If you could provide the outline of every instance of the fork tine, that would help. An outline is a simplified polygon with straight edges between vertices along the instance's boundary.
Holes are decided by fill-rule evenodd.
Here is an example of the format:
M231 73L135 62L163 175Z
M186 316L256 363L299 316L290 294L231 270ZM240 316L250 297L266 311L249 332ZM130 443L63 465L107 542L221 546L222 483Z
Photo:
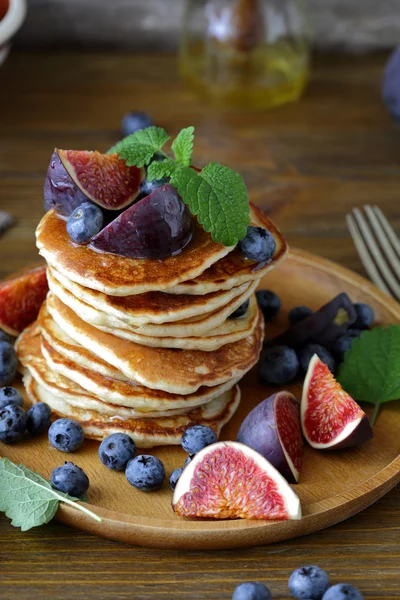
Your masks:
M374 210L368 204L364 208L367 215L377 238L386 255L391 267L395 272L400 281L400 259L396 254L383 228L380 223ZM400 249L400 242L399 247Z
M380 208L375 205L373 208L374 211L381 224L398 255L400 261L400 241L394 230L390 224Z
M367 247L362 237L359 232L355 221L352 215L348 214L346 218L347 225L361 260L370 278L376 286L389 295L392 295L379 273L369 254Z
M396 297L400 300L400 286L399 284L388 267L379 248L363 215L360 210L356 208L353 212L354 217L371 255L379 268L384 280L386 284L392 291Z

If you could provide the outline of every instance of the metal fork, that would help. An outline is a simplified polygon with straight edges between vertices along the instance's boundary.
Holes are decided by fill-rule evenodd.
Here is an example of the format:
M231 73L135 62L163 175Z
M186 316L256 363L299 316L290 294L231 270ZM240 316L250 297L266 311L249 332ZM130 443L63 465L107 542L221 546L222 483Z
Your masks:
M379 207L366 205L364 207L365 214L358 208L353 209L351 214L346 215L346 222L361 260L371 280L383 291L400 301L400 240Z

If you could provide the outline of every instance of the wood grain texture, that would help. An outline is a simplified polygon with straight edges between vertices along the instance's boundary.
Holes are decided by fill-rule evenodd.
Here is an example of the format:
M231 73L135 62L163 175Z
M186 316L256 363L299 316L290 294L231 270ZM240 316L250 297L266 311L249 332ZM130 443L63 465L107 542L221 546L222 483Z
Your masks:
M37 55L14 53L0 72L0 208L8 210L17 218L17 225L0 238L0 277L36 259L36 252L32 233L41 214L43 177L53 146L106 149L117 139L120 115L130 108L147 108L158 122L173 132L192 122L197 128L196 163L204 163L210 156L240 170L246 178L253 199L265 208L274 208L275 218L291 243L363 272L345 225L344 214L353 206L376 202L399 228L400 134L386 114L378 96L383 56L358 59L319 57L308 93L301 103L268 113L216 112L193 97L177 80L174 58L86 54ZM149 550L102 540L55 523L24 534L13 529L4 517L0 517L0 598L5 600L43 598L172 598L230 598L237 582L259 579L269 584L276 597L288 599L287 578L291 570L304 563L317 563L329 571L334 581L347 580L359 586L368 598L400 598L399 538L400 526L399 488L370 508L342 524L304 538L257 549L210 552Z

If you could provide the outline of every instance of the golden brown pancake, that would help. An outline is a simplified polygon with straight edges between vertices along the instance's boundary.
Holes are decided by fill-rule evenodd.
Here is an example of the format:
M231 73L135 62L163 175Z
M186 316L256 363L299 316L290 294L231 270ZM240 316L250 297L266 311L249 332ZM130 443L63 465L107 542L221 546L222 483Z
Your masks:
M206 336L215 331L222 325L231 314L253 294L258 284L258 281L251 282L240 295L233 299L224 306L210 313L205 314L182 321L162 323L149 323L137 327L131 326L115 317L92 307L76 297L65 288L49 273L48 277L49 287L52 293L68 306L84 320L98 328L112 331L117 337L126 337L126 335L119 335L120 330L157 338L175 337L179 338Z
M226 290L259 278L283 259L287 249L284 238L272 222L255 206L251 205L251 223L269 229L276 240L277 248L273 258L267 263L250 261L242 256L239 251L232 252L233 247L225 247L212 241L211 236L197 224L193 241L178 255L161 260L145 259L132 259L107 253L96 252L89 246L79 246L71 242L66 230L65 221L57 216L52 209L42 219L37 229L37 244L40 254L46 259L47 263L67 278L81 285L115 296L125 296L155 291L170 291L174 293L195 294L208 294L222 289ZM187 282L198 277L216 262L230 254L234 255L229 260L219 265L217 270L206 275L204 279L185 286L184 292L176 287L183 282Z
M180 444L182 434L188 427L196 425L206 425L212 428L218 434L225 423L229 421L238 407L240 400L240 391L237 385L207 405L193 410L186 415L180 415L169 417L135 419L131 418L112 418L93 410L82 409L71 405L60 397L53 394L37 382L28 371L24 376L24 382L28 397L32 403L45 402L51 407L55 416L72 418L81 423L86 437L101 440L112 433L123 432L131 436L138 447L153 447L159 445L176 445Z
M244 340L226 345L213 352L153 348L139 345L98 330L78 317L73 311L52 294L47 299L47 307L49 312L59 326L67 335L99 357L123 372L125 376L145 386L166 391L170 393L187 394L193 393L202 386L214 386L243 375L258 361L263 339L264 321L260 316L253 334Z
M202 296L167 294L163 292L152 292L127 296L111 296L95 290L79 285L61 274L55 269L51 267L47 270L49 279L55 280L79 300L96 309L120 320L131 326L139 326L151 323L157 324L184 320L214 311L224 306L244 291L249 284L247 283L229 290L218 291Z
M36 336L41 333L43 350L49 363L54 370L75 382L92 394L109 403L144 410L169 410L185 408L187 410L195 406L206 404L235 384L237 379L230 380L217 386L211 387L202 386L195 392L186 395L174 394L142 386L132 381L114 379L108 370L108 363L91 354L87 349L75 343L65 335L46 311L42 309L38 323L39 327L35 332ZM18 342L18 354L31 354L31 341L22 334ZM21 348L22 342L28 348Z

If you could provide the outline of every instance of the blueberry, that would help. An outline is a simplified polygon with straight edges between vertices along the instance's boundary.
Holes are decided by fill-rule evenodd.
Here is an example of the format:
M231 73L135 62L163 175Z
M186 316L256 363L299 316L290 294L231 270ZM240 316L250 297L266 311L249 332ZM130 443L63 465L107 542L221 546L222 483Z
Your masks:
M134 487L142 491L148 492L157 490L162 487L165 477L165 470L162 462L157 457L150 455L141 455L134 458L129 461L125 472L126 477L129 483Z
M238 585L235 589L231 600L271 600L272 596L268 588L263 584L259 582L245 582Z
M262 312L264 316L265 321L268 321L279 314L281 307L281 302L279 297L273 292L269 290L261 290L256 292L257 301Z
M9 405L0 411L0 441L7 443L12 443L18 441L22 438L27 426L27 414L19 405Z
M299 359L302 369L306 372L308 368L310 362L314 354L317 354L321 361L326 364L331 372L334 373L336 365L335 366L335 361L331 353L322 346L318 344L310 343L303 347L299 352Z
M185 468L193 459L195 455L195 453L191 454L186 458L186 459L184 463L183 468Z
M67 223L67 231L71 240L78 244L84 244L89 242L93 237L99 233L103 225L103 214L101 209L96 205L89 202L84 202L73 211L69 217Z
M196 425L186 429L182 436L181 441L182 448L189 454L195 454L207 446L216 442L217 440L217 436L213 429L207 426Z
M121 124L121 130L123 135L127 136L141 130L151 126L154 124L152 120L146 113L142 112L128 112L123 118Z
M12 405L17 405L23 407L24 401L21 395L15 388L6 386L0 389L0 411L7 406Z
M13 380L16 374L18 365L18 361L16 353L13 345L8 342L4 341L0 341L0 386L6 386L10 384Z
M336 584L328 589L323 596L322 600L364 600L363 596L359 590L353 586L349 584Z
M9 335L4 331L1 328L0 330L0 342L5 341L3 342L7 342L11 344L13 343L13 341L10 335Z
M310 308L309 308L305 306L296 306L289 311L288 317L290 325L295 325L306 318L307 317L314 313L313 312Z
M78 466L71 462L65 462L65 464L54 469L51 475L51 484L53 488L71 496L78 498L83 498L89 487L89 480L85 472Z
M267 348L262 355L258 365L260 381L264 384L284 384L294 379L298 373L299 367L299 361L296 353L293 349L286 346L274 346L276 347Z
M361 329L355 328L354 327L349 329L348 328L347 335L354 339L360 337L362 333Z
M382 97L388 111L396 121L400 122L400 45L393 52L389 58L384 71L382 83Z
M140 189L140 193L141 197L144 197L149 195L156 189L168 183L169 183L169 178L163 178L159 180L153 179L155 180L149 180L146 178L141 182Z
M243 316L246 314L250 301L249 299L243 303L232 313L229 316L230 319L235 319Z
M355 303L354 306L357 314L357 318L352 327L361 330L367 329L371 327L375 319L375 315L374 311L371 306L365 303Z
M170 486L172 490L175 490L175 488L180 477L183 471L183 468L176 468L170 476L169 481Z
M60 418L53 422L48 431L48 438L51 445L58 450L65 452L72 452L80 448L84 440L84 432L80 423L72 419L66 418Z
M245 257L255 261L261 262L266 261L272 257L276 248L276 243L271 233L266 229L259 227L249 226L245 237L239 242L238 247Z
M136 446L131 437L123 433L113 433L104 439L101 443L98 451L100 460L106 467L112 470L123 470L126 468L127 464L136 454Z
M289 578L289 590L292 596L300 600L302 599L311 600L321 600L322 596L329 586L329 578L325 571L317 566L311 565L313 566L304 566L294 571Z
M335 341L332 347L332 352L336 359L339 363L343 362L345 353L347 351L351 348L352 343L354 339L351 335L345 334L347 335L342 336Z
M51 421L51 417L52 413L51 409L49 405L43 402L40 402L33 405L29 410L27 414L28 418L27 424L27 428L28 432L32 435L38 435L43 433L49 429Z

